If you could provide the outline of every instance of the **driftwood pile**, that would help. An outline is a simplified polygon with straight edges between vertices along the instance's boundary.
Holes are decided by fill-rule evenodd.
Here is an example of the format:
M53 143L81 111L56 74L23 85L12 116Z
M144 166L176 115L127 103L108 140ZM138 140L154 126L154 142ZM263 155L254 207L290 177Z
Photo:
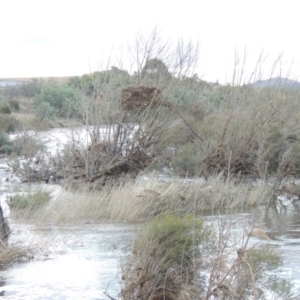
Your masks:
M138 118L133 121L130 119L126 122L124 121L130 112L138 113L148 108L155 109L161 106L169 106L162 100L164 98L160 89L153 87L146 87L140 86L138 87L127 87L122 90L121 99L121 105L123 112L121 119L113 124L107 125L109 136L97 136L89 146L88 148L80 152L76 151L76 161L71 168L68 168L69 174L65 177L86 182L96 182L100 185L105 185L108 180L117 178L124 174L129 173L134 175L146 168L152 163L156 156L157 145L161 146L162 142L160 137L163 130L163 126L153 118L145 124L143 119L143 125L139 124ZM68 161L72 161L68 152Z
M141 111L149 107L154 109L160 106L171 106L164 98L162 93L160 89L156 87L136 86L130 86L122 90L122 97L121 104L122 108L125 112L134 111Z

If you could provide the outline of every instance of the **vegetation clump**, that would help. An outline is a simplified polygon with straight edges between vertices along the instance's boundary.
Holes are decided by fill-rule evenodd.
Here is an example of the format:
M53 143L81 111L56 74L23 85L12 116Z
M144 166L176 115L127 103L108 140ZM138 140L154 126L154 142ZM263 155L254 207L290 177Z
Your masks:
M250 236L246 233L243 245L235 248L227 246L231 243L227 228L220 228L215 232L203 225L203 221L189 216L181 217L189 213L194 215L205 211L224 212L270 202L276 185L288 176L300 177L300 137L298 105L299 89L291 90L279 87L259 88L240 78L234 78L231 84L224 84L205 82L194 72L197 61L198 49L191 44L178 43L174 52L169 45L157 45L159 38L155 32L150 39L141 38L132 53L136 53L130 72L116 66L79 77L51 80L40 80L34 79L16 87L8 87L0 93L0 154L11 154L9 165L22 182L49 182L50 178L64 178L66 186L76 187L78 194L72 193L53 204L54 211L45 210L43 215L53 222L64 222L94 220L142 221L155 219L143 227L123 268L124 285L121 294L124 300L135 299L171 300L196 299L258 299L265 296L265 287L279 294L278 286L282 285L288 291L288 285L273 278L269 282L264 271L274 269L280 263L276 254L267 247L254 249L247 244ZM26 130L55 126L64 127L67 119L75 120L84 125L87 135L84 139L74 133L64 148L54 158L43 154L44 146L35 134ZM43 191L11 196L10 205L13 217L26 218L37 215L49 203L50 193ZM196 181L182 180L160 183L157 177L155 183L141 179L149 169L181 177L203 178L203 184ZM266 184L271 177L275 177L274 186L251 186L245 181L249 178L261 178ZM299 196L299 191L286 185L281 191ZM8 139L7 133L22 130L12 142Z
M56 116L63 117L76 117L76 113L78 112L78 104L80 99L78 95L75 90L67 86L62 85L55 82L49 82L43 85L40 93L36 94L34 98L35 102L37 106L36 113L38 118L42 120L45 119L52 119Z
M13 148L13 143L10 139L9 137L5 132L1 131L0 132L0 154L10 154L12 152Z
M7 133L11 133L16 131L21 128L20 123L14 116L10 115L0 115L0 131L3 131Z
M139 234L133 243L131 253L127 258L122 270L123 286L121 293L121 299L174 300L190 299L194 300L223 299L264 299L268 295L275 297L279 295L285 299L292 299L292 285L287 281L272 275L272 271L281 266L281 260L272 248L265 244L250 246L250 235L242 232L243 247L231 246L233 240L230 231L230 224L227 219L220 223L217 230L212 230L211 227L205 226L201 220L188 216L181 218L170 215L162 215L143 226Z
M162 95L161 90L155 87L133 86L122 89L122 100L121 104L124 111L142 111L149 106L153 108L158 106L162 104Z
M48 204L51 198L51 196L50 192L43 190L38 190L36 191L27 193L17 194L13 196L10 197L9 201L9 205L12 211L15 212L19 213L30 212L34 212Z
M173 175L195 177L223 173L225 177L230 175L263 179L266 183L271 176L276 177L276 185L287 176L300 176L300 145L299 116L296 112L299 89L289 89L282 87L257 87L243 78L233 78L232 84L223 84L202 81L194 71L198 58L198 49L193 45L180 42L174 52L171 47L160 47L158 34L155 30L150 38L140 37L136 50L137 56L132 60L133 72L112 65L108 69L81 76L62 79L32 80L17 88L7 88L1 93L0 106L7 106L13 114L1 116L0 127L5 133L22 127L12 123L14 117L22 118L18 111L28 113L28 106L39 122L31 122L33 126L64 126L65 120L70 118L78 121L86 126L90 143L82 147L77 147L69 155L59 158L67 163L66 172L62 176L87 182L99 181L101 186L109 179L113 180L126 173L136 174L148 168L169 169ZM104 141L107 145L104 151L88 151Z
M199 219L195 219L190 216L187 216L181 219L174 216L163 215L145 225L134 244L132 250L130 257L123 269L124 287L121 293L123 299L142 299L146 300L161 299L178 299L179 295L185 290L196 286L197 277L197 268L201 262L201 253L205 244L211 236L211 231L203 225L203 221ZM202 246L201 251L198 245Z

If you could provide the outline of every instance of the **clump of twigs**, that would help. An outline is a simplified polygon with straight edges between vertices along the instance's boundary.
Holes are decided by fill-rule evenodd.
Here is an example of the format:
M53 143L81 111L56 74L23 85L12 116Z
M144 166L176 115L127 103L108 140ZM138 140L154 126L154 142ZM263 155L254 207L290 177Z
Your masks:
M160 106L163 102L164 98L160 89L156 87L136 86L130 86L122 89L122 97L121 104L124 111L141 111L148 107L154 108Z

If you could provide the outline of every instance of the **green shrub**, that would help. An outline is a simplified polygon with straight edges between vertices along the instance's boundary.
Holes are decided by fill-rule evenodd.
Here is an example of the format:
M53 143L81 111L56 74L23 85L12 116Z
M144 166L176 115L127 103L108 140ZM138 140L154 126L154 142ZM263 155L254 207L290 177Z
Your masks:
M9 136L5 133L4 132L0 132L0 147L1 147L6 144L9 140Z
M7 133L15 132L19 127L20 129L20 122L12 116L8 115L0 115L0 131L3 131Z
M48 83L43 85L41 92L34 97L35 102L39 106L44 106L36 111L38 115L39 113L39 117L42 118L52 117L56 115L60 117L72 117L76 116L80 99L79 93L75 90L67 86L61 85L57 83L53 82ZM47 114L47 110L51 110L48 112Z
M41 92L42 87L44 83L43 80L35 79L34 79L29 82L25 83L23 83L21 87L21 91L22 95L29 98L33 97L37 94Z
M7 155L11 153L12 153L13 149L13 147L12 142L11 144L7 144L1 147L0 148L0 154L7 154Z
M133 84L133 79L127 71L119 69L115 67L113 67L109 70L99 72L95 72L91 74L85 74L81 77L74 77L69 79L68 85L74 87L72 88L77 88L84 92L86 95L93 96L100 92L105 92L107 91L116 95L120 94L120 88Z
M24 194L17 194L13 196L10 197L9 204L11 210L19 211L22 210L34 211L44 206L49 202L51 197L50 192L49 192L42 190L37 190L37 191Z
M269 287L271 291L272 291L276 294L278 298L275 299L297 299L295 294L294 291L294 287L291 282L290 282L286 279L278 277L273 275L269 277L265 284L265 285ZM295 291L298 296L300 291L298 290L299 291Z
M11 114L11 110L7 104L6 104L1 107L0 108L0 113L5 114Z
M4 132L0 131L0 154L7 154L11 153L13 147L13 143L10 140L8 135Z
M187 216L183 218L167 215L163 215L158 217L153 221L145 225L133 245L132 252L127 261L123 273L125 280L125 285L122 291L122 299L177 299L183 289L187 286L192 287L197 279L197 274L196 269L201 262L201 257L208 241L211 236L211 230L204 226L202 220Z
M9 101L9 103L10 108L14 109L13 110L18 112L20 110L20 106L18 101L16 100L13 100Z
M282 263L280 258L270 246L266 245L259 245L261 246L256 246L246 251L245 261L241 260L240 264L236 265L232 272L235 272L234 279L232 283L232 297L234 293L238 297L232 299L250 299L253 295L260 296L263 300L267 290L275 292L279 284L283 284L282 279L276 278L269 273L267 273L279 267ZM285 291L281 290L284 295L291 292L292 285L285 285Z
M180 148L175 151L175 154L172 160L172 166L175 174L182 176L195 176L199 170L199 156L197 156L197 146L193 143L190 142L186 144L181 146Z
M55 115L55 108L50 105L50 104L46 102L41 102L37 107L35 111L35 114L38 119L42 121L45 120L53 120Z

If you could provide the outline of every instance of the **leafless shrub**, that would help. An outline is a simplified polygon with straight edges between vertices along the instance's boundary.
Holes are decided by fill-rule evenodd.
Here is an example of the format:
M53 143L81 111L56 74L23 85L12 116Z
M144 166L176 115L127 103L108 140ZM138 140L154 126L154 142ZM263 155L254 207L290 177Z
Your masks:
M267 90L260 90L244 87L231 87L231 98L220 106L220 110L205 116L202 121L192 126L194 131L190 131L189 139L192 143L191 146L196 152L198 174L210 174L214 172L221 172L259 177L265 180L271 175L276 175L279 181L288 174L297 176L299 168L299 137L298 118L293 112L295 108L295 97L297 92L292 96L285 95L285 91L280 91L276 94ZM175 150L181 152L179 145ZM194 133L195 131L201 139Z
M49 181L49 176L54 175L53 165L51 161L51 155L44 152L45 148L45 145L41 137L38 133L31 131L22 131L15 136L13 140L13 147L11 155L8 158L8 164L11 168L13 173L19 177L22 182L26 182Z
M27 248L20 244L16 244L14 245L10 245L5 247L2 245L0 245L0 264L3 265L7 265L13 262L15 262L23 258L26 258L30 252Z

